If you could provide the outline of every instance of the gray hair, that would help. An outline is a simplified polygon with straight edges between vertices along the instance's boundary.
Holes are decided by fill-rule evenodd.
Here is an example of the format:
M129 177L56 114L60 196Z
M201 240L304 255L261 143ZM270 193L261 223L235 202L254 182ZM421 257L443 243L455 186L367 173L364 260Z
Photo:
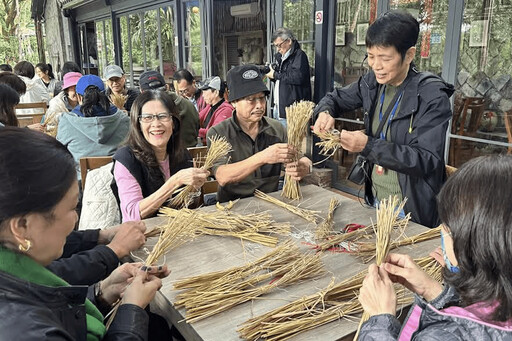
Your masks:
M284 41L288 39L292 40L290 41L295 41L296 39L293 33L290 29L282 27L280 28L279 28L273 33L272 38L272 42L273 42L279 37Z

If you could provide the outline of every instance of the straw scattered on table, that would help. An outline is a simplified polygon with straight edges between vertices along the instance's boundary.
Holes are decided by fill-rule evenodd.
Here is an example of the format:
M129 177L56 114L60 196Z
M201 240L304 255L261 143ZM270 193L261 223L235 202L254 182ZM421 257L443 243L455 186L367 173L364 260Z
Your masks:
M315 223L320 219L321 219L319 215L320 211L314 211L302 208L289 204L285 203L282 201L262 192L258 190L255 190L254 195L258 198L262 199L268 202L276 205L289 211L294 214L295 214L308 221Z

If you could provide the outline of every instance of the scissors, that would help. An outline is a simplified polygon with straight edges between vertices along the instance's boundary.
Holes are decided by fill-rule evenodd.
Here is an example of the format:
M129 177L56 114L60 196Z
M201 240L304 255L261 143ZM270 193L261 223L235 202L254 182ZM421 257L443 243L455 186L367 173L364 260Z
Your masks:
M342 230L344 233L348 233L353 232L359 229L365 228L367 226L360 224L352 223L348 223Z

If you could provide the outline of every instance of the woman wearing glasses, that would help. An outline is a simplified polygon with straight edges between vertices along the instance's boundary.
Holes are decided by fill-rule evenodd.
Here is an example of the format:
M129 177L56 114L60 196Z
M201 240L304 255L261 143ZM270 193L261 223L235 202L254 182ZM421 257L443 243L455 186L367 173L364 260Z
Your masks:
M203 169L193 168L191 157L182 144L180 137L180 123L178 111L171 97L166 92L150 90L142 93L134 102L131 113L131 126L126 146L119 149L114 156L115 163L114 168L115 183L113 188L118 197L123 221L134 220L140 220L154 215L162 204L169 199L178 188L184 185L191 185L199 189L206 180L209 172Z

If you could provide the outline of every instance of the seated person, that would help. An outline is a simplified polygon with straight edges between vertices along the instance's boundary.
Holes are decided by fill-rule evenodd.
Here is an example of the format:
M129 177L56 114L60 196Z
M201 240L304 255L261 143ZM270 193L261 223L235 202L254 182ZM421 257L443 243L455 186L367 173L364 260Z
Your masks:
M15 106L19 103L20 97L18 93L13 89L9 86L4 84L0 84L0 127L10 126L18 127L18 121L15 110Z
M79 163L80 157L99 156L106 156L113 155L122 141L126 138L129 130L130 121L128 116L122 111L110 104L108 99L104 93L105 88L103 83L99 77L94 75L85 75L80 78L76 85L76 91L79 104L75 107L70 115L65 115L60 118L56 138L67 147L75 159L76 163L77 177L81 178Z
M126 96L126 100L123 105L119 105L118 107L120 110L124 110L129 113L131 109L133 103L136 98L139 94L139 90L132 88L126 88L126 79L125 75L123 71L120 66L114 65L110 65L105 68L104 77L106 81L107 87L106 94L108 98L112 101L112 95L119 95ZM117 105L116 102L112 104Z
M195 80L192 74L187 69L181 69L177 71L173 76L176 86L176 92L181 96L187 99L192 102L198 112L201 112L206 106L201 90L197 88Z
M57 95L50 100L48 109L45 116L57 122L59 121L60 117L63 113L70 112L79 104L78 101L76 91L76 85L78 81L82 76L82 74L77 72L67 72L63 79L62 89Z
M159 208L165 202L170 199L175 190L184 185L191 185L198 189L203 185L209 175L208 171L192 167L192 161L189 153L182 145L180 137L180 122L177 109L171 97L166 92L155 90L149 90L142 93L134 102L131 113L131 126L126 146L119 149L114 156L114 177L113 190L119 201L123 221L135 221L154 216Z
M58 80L55 78L51 64L42 63L38 63L35 67L35 72L37 76L35 79L42 85L46 88L49 95L49 98L53 98L56 86L58 84Z
M174 92L169 90L164 78L159 72L151 70L143 73L139 79L139 86L141 93L148 90L157 90L166 91L172 98L179 112L180 120L181 120L180 133L181 138L185 147L195 147L197 143L197 139L199 128L199 115L193 104L189 101L178 95Z
M215 125L232 116L232 113L234 109L230 103L224 100L224 94L226 89L225 84L218 76L216 76L206 80L204 84L200 88L202 91L204 100L207 105L199 114L200 123L199 136L201 138L203 145L206 145L206 137L208 129Z
M263 82L258 68L254 65L243 65L231 69L226 76L229 90L228 96L229 100L234 107L233 116L210 128L207 135L208 138L218 135L226 137L233 147L233 151L228 156L229 163L222 161L217 163L212 170L219 184L217 195L218 201L222 202L245 197L252 196L256 188L265 192L278 191L278 183L282 168L282 163L286 165L286 173L296 180L300 180L311 171L312 163L307 157L302 157L298 162L292 162L296 153L294 147L287 144L287 137L285 127L278 121L266 116L266 102L269 91Z
M447 180L437 198L439 215L442 222L441 236L442 258L445 267L442 273L444 286L424 272L409 255L391 254L380 267L372 264L360 290L359 301L371 317L361 328L359 340L504 340L512 340L512 293L510 289L512 274L512 243L510 230L512 222L512 212L510 208L510 189L512 185L512 155L490 155L470 160ZM400 283L416 294L416 300L403 324L395 317L397 297L392 282Z
M107 278L94 287L70 286L66 281L44 268L62 255L67 236L74 228L77 218L75 208L78 196L78 188L73 157L65 147L52 137L25 129L7 127L0 130L0 174L3 180L0 185L0 278L0 316L0 334L4 340L45 340L49 339L76 340L145 340L148 336L148 315L144 310L162 284L156 275L165 276L169 273L165 267L159 272L152 267L151 272L139 270L142 264L126 264L118 268ZM106 330L100 308L108 309L120 298L120 304L110 329Z

